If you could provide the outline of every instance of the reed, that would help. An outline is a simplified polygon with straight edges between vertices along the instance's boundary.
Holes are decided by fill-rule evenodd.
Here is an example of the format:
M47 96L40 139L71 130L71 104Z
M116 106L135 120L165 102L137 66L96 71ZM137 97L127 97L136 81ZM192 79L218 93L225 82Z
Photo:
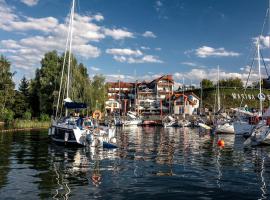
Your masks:
M12 128L48 128L50 126L51 122L50 121L46 121L30 120L25 120L18 119L14 120L14 121L12 125Z

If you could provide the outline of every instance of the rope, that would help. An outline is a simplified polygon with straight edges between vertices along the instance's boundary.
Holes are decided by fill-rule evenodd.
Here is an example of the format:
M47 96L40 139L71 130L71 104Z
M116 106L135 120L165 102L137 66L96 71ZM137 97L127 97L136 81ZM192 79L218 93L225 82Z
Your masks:
M268 74L267 66L265 62L264 58L261 51L260 50L260 55L262 59L266 72L266 73L269 78L269 72Z

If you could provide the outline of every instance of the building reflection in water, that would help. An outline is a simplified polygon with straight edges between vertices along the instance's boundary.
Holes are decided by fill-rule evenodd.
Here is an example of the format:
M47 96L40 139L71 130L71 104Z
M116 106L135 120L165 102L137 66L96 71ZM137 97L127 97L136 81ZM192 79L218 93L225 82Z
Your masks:
M79 199L83 197L100 198L109 198L108 190L113 191L113 195L122 195L126 191L134 190L151 191L158 191L161 187L164 191L170 188L183 191L187 183L189 189L195 186L201 190L225 194L223 191L230 191L248 193L260 199L269 199L270 161L270 147L260 147L247 149L243 149L243 140L233 135L217 135L201 134L198 129L180 128L144 127L126 127L117 130L117 138L119 149L109 150L94 148L68 148L50 144L47 140L47 136L43 133L29 133L0 135L0 147L1 151L0 160L1 171L0 176L0 192L4 198L9 196L14 197L22 190L26 191L23 197L30 195L37 198L46 199L52 198L57 199ZM222 138L225 142L225 148L217 147L217 141ZM26 184L20 184L23 179ZM161 181L166 181L167 185Z

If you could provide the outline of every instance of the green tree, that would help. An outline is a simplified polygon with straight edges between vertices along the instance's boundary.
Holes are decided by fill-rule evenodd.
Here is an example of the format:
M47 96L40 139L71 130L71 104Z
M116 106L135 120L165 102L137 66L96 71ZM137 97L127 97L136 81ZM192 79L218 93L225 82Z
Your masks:
M107 86L105 82L105 77L102 75L96 75L93 78L92 82L91 80L91 109L92 111L96 109L100 109L102 112L105 108L105 102L107 98Z
M64 64L64 54L59 56L56 51L52 51L45 54L41 61L41 68L37 70L35 78L30 81L30 91L31 107L34 116L39 117L41 113L51 115L55 113L60 86L62 69L63 63L65 68L64 73L61 92L59 102L62 107L63 99L66 98L66 91L67 75L68 55ZM87 69L82 63L78 64L77 59L71 54L71 65L70 82L69 97L74 101L82 102L90 104L91 100L91 94L90 90L91 84L88 73L87 74ZM60 108L60 110L65 110L63 109Z
M220 87L234 87L241 88L243 87L243 83L241 79L239 78L231 78L227 79L226 80L224 79L220 80L219 83Z
M15 91L14 101L13 105L12 110L14 113L14 117L17 118L22 118L24 114L28 108L28 104L26 102L25 97L21 92L17 91Z
M19 85L19 88L18 88L20 92L24 95L26 99L29 98L29 82L24 75L22 79L21 80L21 81Z
M214 87L214 85L212 81L208 79L203 79L201 82L202 88L210 88Z
M26 78L25 76L24 76L21 81L19 85L19 91L15 91L16 95L15 94L13 109L15 116L15 118L22 118L24 114L28 109L29 111L29 100L30 102L29 96L29 82Z
M2 118L3 118L6 113L10 113L9 111L11 108L14 101L14 91L15 85L12 79L15 73L12 73L10 70L11 63L2 55L0 57L0 114Z
M30 79L29 90L29 99L32 115L34 117L39 117L40 113L40 86L41 88L40 79L40 71L41 70L37 69L35 74L35 78L31 80Z
M45 113L51 115L53 114L53 105L56 100L56 95L54 91L59 87L61 69L60 64L61 66L60 60L56 51L52 51L45 54L41 61L41 67L39 73L39 80L38 80L40 84L39 94L40 108L40 113Z

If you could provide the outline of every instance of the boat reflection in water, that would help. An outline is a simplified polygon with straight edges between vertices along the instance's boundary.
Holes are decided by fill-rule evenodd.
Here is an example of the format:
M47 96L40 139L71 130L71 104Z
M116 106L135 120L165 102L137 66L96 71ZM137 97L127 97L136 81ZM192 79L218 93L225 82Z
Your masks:
M114 171L118 169L110 166L102 167L102 160L106 159L114 162L118 158L117 153L115 149L109 150L105 150L102 148L88 147L90 148L65 148L53 144L48 147L48 152L51 157L51 166L53 166L53 171L55 174L55 182L57 183L53 197L55 199L63 198L68 199L75 192L73 188L73 180L71 179L76 179L76 181L80 181L81 185L92 185L96 187L100 186L102 183L102 171Z
M176 199L180 197L184 199L248 199L269 199L270 184L270 147L243 148L243 138L233 135L212 135L205 133L200 133L199 129L182 128L144 127L133 128L119 127L116 131L118 149L110 150L86 147L78 148L66 148L49 143L45 132L32 132L10 133L4 137L0 132L0 162L1 171L0 190L1 198L6 199L19 197L23 199L104 199L146 199L161 198ZM224 140L225 146L220 148L217 144L220 139Z

